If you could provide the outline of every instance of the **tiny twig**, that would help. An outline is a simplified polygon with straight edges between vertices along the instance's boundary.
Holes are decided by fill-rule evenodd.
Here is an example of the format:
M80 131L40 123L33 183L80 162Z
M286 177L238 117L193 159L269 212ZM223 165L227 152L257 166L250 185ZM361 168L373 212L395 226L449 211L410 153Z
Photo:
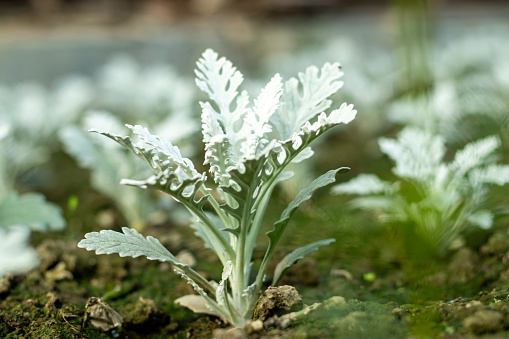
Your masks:
M60 311L60 313L64 321L77 333L81 332L80 331L78 328L71 324L70 324L66 318L67 317L71 318L75 318L78 316L74 314L65 314L64 312Z

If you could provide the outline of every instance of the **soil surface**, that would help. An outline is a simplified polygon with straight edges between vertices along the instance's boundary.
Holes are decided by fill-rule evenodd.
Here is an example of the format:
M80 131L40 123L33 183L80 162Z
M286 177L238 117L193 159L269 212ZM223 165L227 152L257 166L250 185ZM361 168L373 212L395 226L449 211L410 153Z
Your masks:
M228 330L228 325L215 317L200 315L174 304L174 300L183 295L193 293L192 288L175 274L170 264L150 261L144 258L121 258L116 255L99 255L77 248L76 244L87 231L105 229L119 230L124 221L108 200L86 187L71 187L67 190L78 190L81 204L74 210L66 210L68 225L64 233L33 235L41 261L39 268L24 275L8 276L0 280L0 337L5 338L223 338L390 338L439 337L447 338L504 337L509 335L509 236L504 229L475 234L463 247L450 252L446 257L433 257L408 246L409 242L402 232L379 225L364 213L345 213L339 217L333 208L342 204L341 198L332 198L325 192L319 192L312 205L305 205L289 226L292 230L283 241L277 256L282 257L309 237L309 230L320 225L323 237L336 237L338 243L324 248L287 270L280 285L291 285L299 292L304 306L288 307L285 312L260 311L267 316L243 329ZM197 240L189 226L162 219L159 224L147 227L142 234L155 236L171 251L196 263L196 269L210 279L219 279L221 272L220 262ZM277 191L268 218L275 217L288 199L282 191ZM255 266L263 255L264 242L255 254ZM297 315L284 323L283 313L293 312ZM69 192L61 191L62 196L68 196Z

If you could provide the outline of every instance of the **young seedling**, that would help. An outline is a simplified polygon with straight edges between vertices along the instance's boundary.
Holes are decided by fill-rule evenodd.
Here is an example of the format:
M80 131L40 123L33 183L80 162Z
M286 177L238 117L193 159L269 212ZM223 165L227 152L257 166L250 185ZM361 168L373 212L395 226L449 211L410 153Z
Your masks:
M278 73L271 79L250 107L248 94L244 91L238 94L244 76L227 60L210 49L205 51L197 64L196 81L199 88L210 96L211 102L202 102L202 129L205 148L205 164L210 166L209 172L216 186L214 195L208 185L206 173L199 173L189 159L182 157L179 149L163 138L153 135L144 127L126 125L141 141L134 143L131 139L106 132L94 131L112 139L131 151L148 165L156 174L143 181L124 179L121 183L146 189L156 189L167 193L187 208L193 217L196 234L216 253L224 268L220 282L210 282L187 265L182 263L153 237L144 237L134 229L124 228L122 233L109 230L87 233L77 246L103 254L117 253L121 256L145 256L149 259L169 262L176 266L175 271L190 283L199 294L180 298L179 302L195 311L217 315L236 326L242 326L250 319L275 248L291 217L300 204L308 200L316 190L334 182L337 173L349 170L344 167L327 172L313 181L297 195L274 224L273 229L268 232L269 244L254 280L250 280L253 250L272 191L277 183L290 178L292 174L283 170L291 162L298 162L313 155L309 144L332 127L352 121L357 114L352 105L343 104L328 114L322 112L330 107L331 101L327 99L342 86L340 78L343 74L338 64L326 64L320 69L310 66L298 79L293 78L284 83ZM290 253L276 267L272 282L276 284L284 270L297 260L335 239L327 239L311 243Z

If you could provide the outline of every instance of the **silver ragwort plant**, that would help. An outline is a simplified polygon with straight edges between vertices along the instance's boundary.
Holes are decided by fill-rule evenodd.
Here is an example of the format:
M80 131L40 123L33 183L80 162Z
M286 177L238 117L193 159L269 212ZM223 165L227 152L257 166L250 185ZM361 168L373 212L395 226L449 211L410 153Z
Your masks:
M210 97L211 101L202 103L202 130L205 147L205 164L210 166L209 172L216 186L214 194L207 181L207 173L198 173L190 159L182 157L179 149L168 141L150 133L145 127L126 125L140 139L135 143L131 138L100 131L94 131L110 138L131 151L151 168L155 174L145 180L122 179L121 184L163 191L185 206L193 216L195 232L217 255L224 268L220 282L208 281L189 266L181 262L156 239L150 236L145 238L134 229L124 228L122 233L109 230L87 233L77 246L103 254L117 253L121 256L145 256L149 259L169 262L176 267L175 271L190 283L199 294L180 298L177 302L195 311L217 315L236 326L243 326L251 317L275 249L292 215L300 204L308 200L316 190L334 182L336 174L349 169L344 167L324 173L303 189L282 213L281 217L267 233L269 244L254 280L250 280L254 247L272 192L277 183L289 179L293 173L284 170L289 163L301 161L314 155L308 144L333 127L351 122L357 114L352 105L343 104L328 114L324 112L332 104L328 98L342 86L340 79L343 74L339 65L326 63L321 69L310 67L296 79L292 78L284 83L278 73L273 77L250 106L248 94L243 90L239 95L239 87L243 81L243 76L229 61L208 48L197 63L196 80L198 87ZM272 285L276 284L284 270L296 261L324 245L331 243L335 239L325 239L304 246L290 253L277 265L273 276Z

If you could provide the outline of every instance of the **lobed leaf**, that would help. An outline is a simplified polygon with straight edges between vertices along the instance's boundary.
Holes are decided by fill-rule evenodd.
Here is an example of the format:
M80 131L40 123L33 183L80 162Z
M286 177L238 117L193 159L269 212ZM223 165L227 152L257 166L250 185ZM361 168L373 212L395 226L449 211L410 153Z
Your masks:
M443 138L415 128L407 127L400 132L397 139L379 138L379 145L382 152L388 155L391 159L395 161L396 165L393 171L395 174L404 178L413 179L422 182L430 181L434 178L435 174L442 162L445 152L445 146Z
M343 86L343 82L338 80L344 75L338 63L331 64L326 62L320 70L314 66L308 67L304 73L298 73L299 80L292 78L285 83L282 98L281 106L278 112L271 117L271 122L279 133L282 140L289 139L293 133L298 132L303 124L313 119L319 114L330 107L331 102L328 98Z
M472 170L469 174L469 181L474 187L478 187L483 184L495 184L499 186L502 186L509 183L509 165L490 165L483 168L476 168Z
M462 176L474 168L485 164L489 162L489 157L493 155L493 153L500 145L500 141L498 137L494 136L492 136L467 144L463 149L456 152L454 159L450 165L449 164L450 169L458 173L458 175Z
M221 280L216 290L216 297L218 305L223 306L228 302L227 300L226 283L229 277L232 275L233 265L231 261L227 261L225 265L224 266Z
M248 159L255 158L258 152L264 148L269 143L267 134L271 132L272 128L269 122L270 118L276 111L279 106L279 101L282 94L282 84L280 75L276 74L266 86L262 89L260 94L254 103L254 108L247 111L242 128L240 132L247 137L246 138L242 145L242 153L244 157Z
M185 172L192 176L197 173L192 162L188 158L183 158L178 147L171 144L171 142L158 136L155 136L150 133L147 128L137 125L135 126L125 125L130 129L143 141L152 147L144 149L152 149L163 154L168 157L171 168L175 169L180 166Z
M144 256L151 260L156 260L164 262L169 262L178 267L188 266L175 259L177 258L163 246L156 238L149 236L145 238L134 229L123 227L122 229L123 233L110 230L103 230L99 232L93 232L85 234L85 238L78 243L78 247L93 251L97 254L111 254L116 253L123 257L131 257L135 258L140 256Z
M91 129L90 132L97 133L105 136L113 140L130 151L143 161L148 167L156 173L160 173L162 171L167 168L168 164L164 164L162 160L159 158L153 149L147 149L141 144L134 144L129 136L122 136L104 131L100 131L95 129Z
M208 48L197 63L196 77L196 83L201 90L208 94L210 98L216 105L217 109L209 102L200 103L203 111L206 117L202 117L202 121L207 121L208 131L206 132L204 127L204 140L209 140L220 134L224 134L232 147L230 151L235 157L234 163L241 158L240 151L240 144L244 140L245 136L238 132L247 111L247 106L249 99L247 92L243 91L239 97L238 92L239 87L243 81L243 75L224 57L219 58L217 53ZM236 100L236 104L234 108L232 106L234 100ZM226 172L226 167L224 167L221 172ZM216 134L211 134L210 131L216 131ZM221 131L216 127L221 126Z

